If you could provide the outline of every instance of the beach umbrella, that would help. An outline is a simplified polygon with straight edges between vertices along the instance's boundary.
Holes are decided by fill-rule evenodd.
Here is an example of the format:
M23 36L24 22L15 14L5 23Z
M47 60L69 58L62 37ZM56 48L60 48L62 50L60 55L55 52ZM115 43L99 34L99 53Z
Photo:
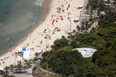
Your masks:
M55 27L55 30L59 28L57 27Z
M62 11L64 12L64 8Z
M53 24L55 20L53 20L52 23Z
M29 43L26 44L29 45Z
M67 9L65 10L68 10L68 6Z
M58 10L57 13L59 12Z
M42 32L45 33L45 30Z
M61 13L60 9L59 12L60 13Z
M63 17L61 17L61 20L63 20Z
M61 10L61 8L59 7L56 9Z
M54 22L55 21L52 21L52 25Z
M46 39L48 37L45 36L44 38Z
M62 14L60 14L60 17L62 17Z
M42 44L44 42L41 41L40 43Z
M26 48L22 48L23 51L26 51Z
M47 49L49 46L46 46Z
M70 19L70 17L66 17L69 19Z
M70 4L68 4L68 7L70 7Z
M68 16L70 13L71 12L68 12Z
M60 29L57 29L57 31L60 31Z
M80 7L77 8L80 9Z
M41 35L43 36L45 34L42 33Z
M17 52L14 53L17 54Z
M60 6L58 9L59 10L61 10Z
M39 62L43 59L41 58L37 58Z

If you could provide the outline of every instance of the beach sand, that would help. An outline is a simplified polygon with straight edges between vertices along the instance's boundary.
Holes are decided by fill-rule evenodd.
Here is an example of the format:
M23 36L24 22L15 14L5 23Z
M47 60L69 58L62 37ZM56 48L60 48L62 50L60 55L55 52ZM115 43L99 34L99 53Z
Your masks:
M75 23L74 22L75 19L80 19L81 13L83 9L78 9L78 7L82 7L84 4L84 0L52 0L50 6L50 7L46 14L45 18L41 19L40 23L36 24L39 26L36 29L32 30L30 34L28 36L24 41L24 42L21 43L11 51L10 51L7 53L1 56L0 58L2 58L5 60L0 61L1 65L0 66L1 67L9 66L11 64L15 64L16 62L16 56L11 55L19 50L17 48L19 47L21 48L23 47L27 47L27 45L30 49L30 53L31 51L32 55L36 52L40 50L46 51L44 50L49 50L51 49L50 46L53 45L54 40L59 39L63 36L68 36L67 32L71 30L71 31L76 30L76 26L80 24L80 21ZM43 3L43 7L44 6L48 3ZM46 38L47 36L47 40Z

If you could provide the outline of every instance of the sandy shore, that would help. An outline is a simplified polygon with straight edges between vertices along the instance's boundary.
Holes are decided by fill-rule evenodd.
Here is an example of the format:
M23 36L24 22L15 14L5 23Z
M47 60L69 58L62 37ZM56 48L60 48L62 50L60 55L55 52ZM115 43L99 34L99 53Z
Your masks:
M74 20L77 19L79 19L81 15L82 9L78 9L78 7L82 7L84 4L84 0L52 0L51 5L50 3L50 8L48 12L49 12L46 17L45 19L41 19L41 21L44 21L41 24L39 23L37 28L33 30L31 34L29 34L29 35L25 41L20 44L14 49L13 48L12 52L9 52L2 56L0 57L4 59L4 61L0 61L1 64L0 67L4 67L9 65L11 64L15 64L16 62L16 56L13 56L14 53L17 52L19 47L22 48L22 47L26 47L30 48L31 55L33 55L30 57L33 57L34 53L40 50L46 51L44 50L49 50L51 45L53 44L54 40L61 38L61 36L65 36L69 35L66 33L71 30L71 31L75 30L77 25L79 25L80 22L76 22L75 24ZM45 4L44 5L45 7Z

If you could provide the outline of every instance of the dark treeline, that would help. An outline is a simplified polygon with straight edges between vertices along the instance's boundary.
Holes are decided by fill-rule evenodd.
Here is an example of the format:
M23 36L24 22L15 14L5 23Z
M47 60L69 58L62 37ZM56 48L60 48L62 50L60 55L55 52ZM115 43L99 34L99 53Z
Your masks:
M107 13L114 12L116 12L116 0L89 0L88 4L87 5L87 9L90 10L90 14L94 12L92 11L97 11L98 15L100 15L100 12L104 12L103 11Z
M41 63L41 67L48 70L56 73L61 75L63 77L115 77L116 75L116 39L116 13L114 13L110 15L107 15L100 20L99 23L99 27L91 30L90 33L81 33L77 35L68 36L68 38L62 37L61 39L55 40L54 44L52 47L52 48L51 52L45 52L43 55L43 59ZM79 52L78 54L78 51L72 49L79 47L91 47L96 49L98 50L94 53L92 57L88 58L83 58Z
M110 1L112 0L108 0L106 3L104 0L89 0L89 2L87 6L88 10L90 10L91 15L94 14L93 11L97 11L99 17L102 11L103 11L108 14L107 15L102 17L99 22L97 27L91 29L90 33L86 33L86 32L73 35L67 37L66 39L64 36L60 39L54 41L54 45L52 45L52 49L51 52L45 52L43 55L43 59L41 63L41 67L45 69L56 73L61 75L63 77L116 77L116 17L115 8L113 7L115 3L115 0L113 0L113 2ZM89 47L97 49L97 50L93 55L92 57L88 58L83 58L81 54L77 51L72 49L76 48L80 48L78 47ZM78 31L81 29L77 26ZM112 6L109 6L110 5Z

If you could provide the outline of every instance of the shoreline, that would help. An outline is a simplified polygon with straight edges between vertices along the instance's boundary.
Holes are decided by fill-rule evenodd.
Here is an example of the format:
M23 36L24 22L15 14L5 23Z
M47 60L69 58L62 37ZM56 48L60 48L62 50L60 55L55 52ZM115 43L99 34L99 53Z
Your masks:
M1 64L0 67L4 67L10 65L10 64L14 64L17 63L13 60L17 58L16 57L11 55L13 53L18 50L15 49L18 47L26 47L28 43L30 45L28 45L30 49L34 49L33 50L29 50L33 53L34 53L40 50L44 50L48 49L49 50L51 45L53 45L54 40L59 39L63 36L67 37L68 36L67 32L71 30L75 30L77 25L81 24L79 23L81 22L76 23L74 22L75 18L79 18L81 13L82 9L77 9L77 7L81 6L79 5L83 6L84 4L84 0L80 1L82 0L61 0L63 1L57 0L44 0L43 4L42 2L42 7L45 8L45 6L47 10L45 10L43 15L40 19L40 21L38 21L36 26L32 29L30 31L27 36L23 39L22 40L22 41L17 44L13 50L12 48L12 52L8 52L0 57L5 58L7 57L7 59L5 59L5 64ZM55 9L58 7L62 7L62 9L66 10L59 13L56 11L59 9ZM70 3L71 7L69 7L69 10L66 9L68 4L66 3ZM58 29L60 29L60 31L54 30L57 26ZM44 38L47 36L48 36L49 34L49 39ZM40 41L44 42L41 45L40 43L39 45ZM53 21L55 20L55 22L54 23L50 23ZM44 34L43 30L44 31L47 30L47 34L46 31ZM70 17L70 19L68 19L66 18ZM40 47L38 47L36 46L40 45ZM51 3L48 5L46 4ZM61 17L62 15L63 19Z
M35 26L31 29L30 30L28 33L28 35L23 38L14 45L13 48L17 47L19 45L25 41L32 32L33 31L41 24L45 21L41 21L44 20L46 18L49 13L50 7L51 4L53 0L44 0L41 5L43 5L40 7L44 8L44 12L42 13L44 13L40 19L39 18L38 22L36 22ZM13 50L10 48L6 50L0 54L0 58L1 57L6 54L9 53L10 50ZM48 3L49 1L49 5ZM48 12L48 13L47 14L47 12Z

